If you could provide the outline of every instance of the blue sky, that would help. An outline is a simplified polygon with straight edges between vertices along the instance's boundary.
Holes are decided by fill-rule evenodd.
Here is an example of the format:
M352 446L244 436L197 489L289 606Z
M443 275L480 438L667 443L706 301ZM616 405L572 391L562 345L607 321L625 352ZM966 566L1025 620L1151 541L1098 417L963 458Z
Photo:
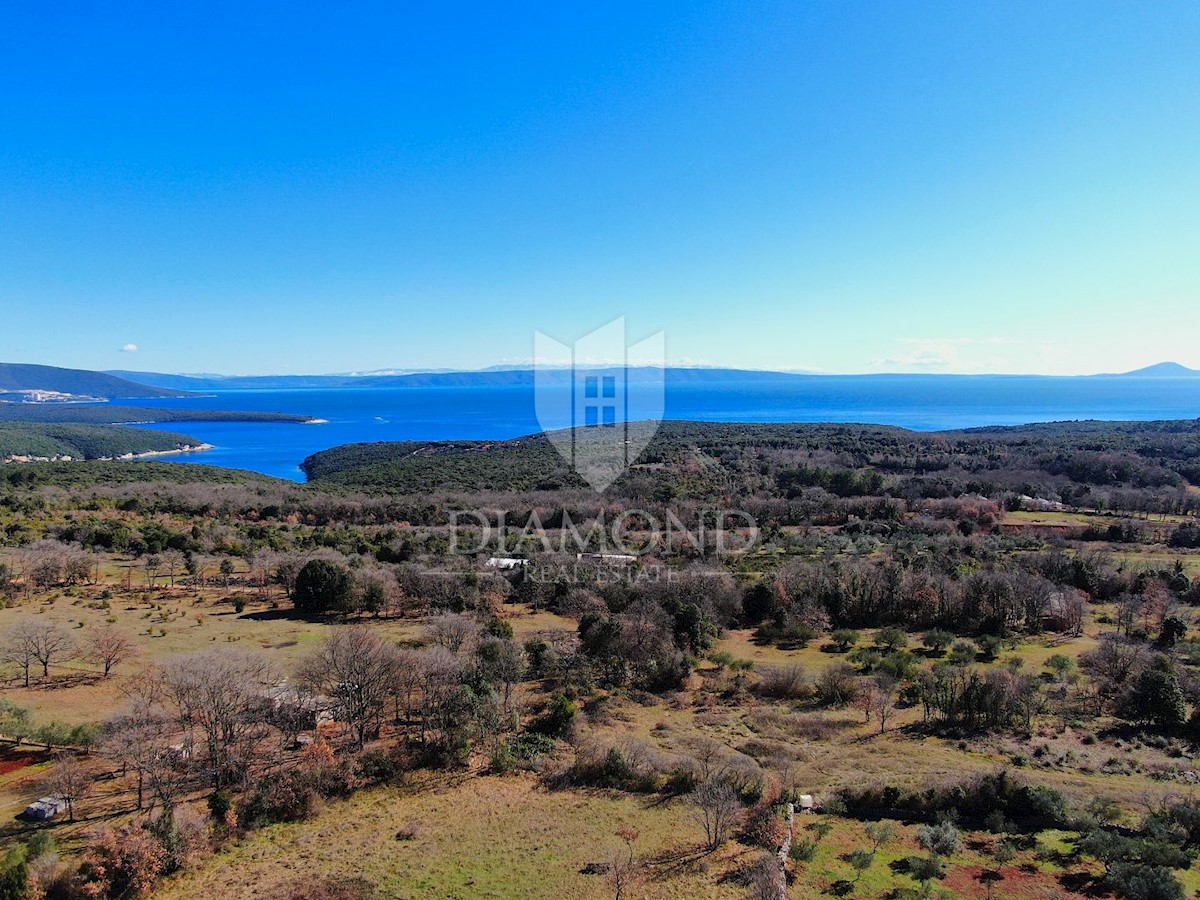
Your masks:
M591 4L99 4L11 2L0 7L0 359L84 367L227 373L324 372L400 367L474 367L529 359L536 329L568 342L623 314L632 341L663 329L670 362L831 371L1095 372L1121 370L1170 358L1200 368L1200 8L1197 3L650 2Z

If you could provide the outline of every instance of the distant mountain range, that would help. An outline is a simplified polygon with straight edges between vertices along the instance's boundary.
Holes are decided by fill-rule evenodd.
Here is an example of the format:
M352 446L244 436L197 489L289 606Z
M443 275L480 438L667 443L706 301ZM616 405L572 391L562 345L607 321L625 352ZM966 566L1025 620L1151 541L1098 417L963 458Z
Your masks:
M481 370L405 372L398 370L360 374L255 376L181 375L127 371L114 371L107 373L126 380L160 388L196 392L245 389L250 390L320 388L447 387L458 386L515 386L533 384L534 371L531 367L491 368ZM819 374L708 367L630 367L627 373L632 382L644 382L664 376L669 383L714 383L779 381L833 377ZM1200 372L1175 363L1166 362L1130 372L1077 377L1104 378L1163 378L1200 377ZM914 373L898 375L871 374L839 377L869 378L892 377L930 378L979 377ZM545 369L539 377L565 384L571 376L569 367ZM617 367L594 367L587 371L617 373Z
M534 368L523 368L458 371L435 371L400 374L249 376L178 375L124 371L109 373L144 384L189 391L203 391L249 389L433 387L473 386L516 386L533 384ZM626 371L631 382L646 382L663 376L675 383L693 383L743 381L784 381L804 376L793 373L754 370L672 367L631 367ZM543 369L539 377L555 383L567 383L572 375L568 366ZM588 367L589 372L614 374L621 370L617 367Z
M141 381L132 381L111 374L92 371L26 364L0 363L0 400L16 401L141 399L188 396L188 392Z
M99 372L35 365L0 363L0 401L116 400L177 397L222 390L309 389L486 386L519 386L533 384L534 370L528 367L497 368L469 371L448 371L404 372L395 370L362 374L253 376L189 375L126 371ZM786 381L833 377L817 374L707 367L631 367L627 371L630 382L645 382L664 377L668 383L687 384ZM1099 378L1200 378L1200 372L1170 361L1129 372L1080 377ZM564 384L572 377L569 367L542 370L538 377ZM835 377L872 378L916 378L977 377L930 374L875 375L839 376ZM619 368L598 366L587 370L599 373L618 373Z

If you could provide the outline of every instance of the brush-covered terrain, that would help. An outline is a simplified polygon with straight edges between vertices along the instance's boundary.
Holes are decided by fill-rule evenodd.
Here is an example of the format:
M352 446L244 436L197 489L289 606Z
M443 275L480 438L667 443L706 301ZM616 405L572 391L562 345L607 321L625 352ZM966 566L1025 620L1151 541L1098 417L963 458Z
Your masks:
M578 483L546 440L349 446L312 457L307 486L194 465L100 462L0 465L0 658L4 659L0 767L5 896L60 898L742 897L1184 898L1199 890L1200 639L1193 616L1200 601L1200 429L1195 422L1062 424L927 435L869 426L667 424L624 477L602 496ZM23 814L40 797L58 797L62 810L45 822Z
M30 457L52 460L58 458L85 460L111 459L123 456L197 449L202 446L202 442L181 434L165 431L129 428L113 425L100 425L69 423L32 423L0 421L0 459L15 457Z

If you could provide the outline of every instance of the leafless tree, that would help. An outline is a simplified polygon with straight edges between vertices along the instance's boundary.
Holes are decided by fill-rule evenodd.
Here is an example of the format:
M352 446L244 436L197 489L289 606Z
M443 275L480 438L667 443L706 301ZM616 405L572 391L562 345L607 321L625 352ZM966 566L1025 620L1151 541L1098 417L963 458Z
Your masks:
M95 629L88 637L86 653L88 659L102 666L104 677L108 678L115 666L138 653L138 646L128 634L111 626Z
M615 833L625 842L625 847L614 853L609 868L609 881L614 890L614 900L622 900L637 880L640 868L635 857L634 845L639 836L639 830L632 825L622 824Z
M1061 618L1064 629L1073 636L1078 636L1082 634L1083 623L1087 602L1086 595L1080 590L1069 590L1063 594L1061 602Z
M756 860L749 874L749 896L755 900L780 900L787 897L786 877L782 871L780 861L774 854L764 853Z
M156 554L151 554L144 559L143 564L145 570L147 583L147 587L153 587L156 577L162 566L163 562L162 557Z
M180 551L173 549L168 549L163 552L162 557L162 562L168 576L171 588L175 586L175 579L184 570L184 560L183 555Z
M126 704L117 714L103 724L102 741L106 753L121 764L123 771L133 770L137 780L137 810L144 807L147 781L157 797L169 792L169 772L161 771L175 761L171 752L171 737L179 733L179 727L164 705L167 699L162 670L157 667L148 667L135 674L125 687Z
M870 701L870 707L877 717L880 735L886 731L887 724L895 708L898 687L896 679L887 675L881 675L875 678L867 694Z
M697 819L704 828L708 851L715 851L724 843L742 810L742 803L735 788L723 778L712 778L697 786L689 795L689 799L695 809Z
M292 600L296 581L300 571L308 560L306 556L299 554L289 554L276 557L273 575L274 580L283 588L288 599Z
M202 651L170 660L163 669L164 685L176 719L188 729L198 729L204 741L210 773L216 786L220 787L237 778L246 778L255 746L270 733L266 723L268 715L267 689L279 680L269 662L258 653L233 649ZM190 756L190 747L185 743L183 753Z
M479 631L478 625L466 616L447 612L432 616L426 626L426 635L431 643L443 647L455 654L466 645Z
M448 718L461 682L463 671L463 663L456 655L443 647L422 648L416 658L422 676L420 688L420 741L424 743L430 730L442 732L454 724Z
M344 718L354 731L357 746L362 747L368 738L378 736L389 699L393 697L397 670L401 660L398 648L382 639L371 629L361 626L336 628L315 652L304 660L299 669L299 680L313 691L335 697Z
M52 540L41 540L21 549L19 556L27 587L48 588L62 579L66 547L60 542Z
M52 791L67 804L69 822L74 822L76 806L89 792L93 785L93 779L80 765L74 753L69 751L58 754L51 776Z
M29 620L29 627L24 630L25 638L29 643L33 656L43 666L43 677L48 677L50 664L55 660L70 658L75 648L74 639L68 630L56 622L50 621L40 622Z
M83 550L75 548L69 548L63 556L63 573L66 583L73 585L82 582L90 583L93 579L94 560L92 556Z
M0 646L0 659L21 669L26 689L30 686L30 670L36 659L34 648L33 634L37 624L31 618L20 621L9 630Z

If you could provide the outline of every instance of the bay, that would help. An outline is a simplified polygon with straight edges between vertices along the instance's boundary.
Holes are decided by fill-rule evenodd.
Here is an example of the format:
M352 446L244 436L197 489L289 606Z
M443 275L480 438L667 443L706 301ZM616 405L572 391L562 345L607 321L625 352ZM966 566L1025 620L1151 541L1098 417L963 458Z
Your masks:
M730 422L841 422L887 424L923 431L1081 419L1122 420L1194 419L1200 416L1200 378L879 375L875 376L800 376L796 378L667 384L664 418ZM206 397L138 402L145 406L202 409L259 410L301 414L326 420L315 424L202 422L156 426L182 432L215 446L212 450L169 459L245 469L298 481L305 480L298 463L312 453L343 443L405 440L504 439L570 425L567 415L540 423L535 413L532 389L527 385L408 386L404 387L220 391ZM643 384L630 386L629 418L647 418L656 412L653 395Z

